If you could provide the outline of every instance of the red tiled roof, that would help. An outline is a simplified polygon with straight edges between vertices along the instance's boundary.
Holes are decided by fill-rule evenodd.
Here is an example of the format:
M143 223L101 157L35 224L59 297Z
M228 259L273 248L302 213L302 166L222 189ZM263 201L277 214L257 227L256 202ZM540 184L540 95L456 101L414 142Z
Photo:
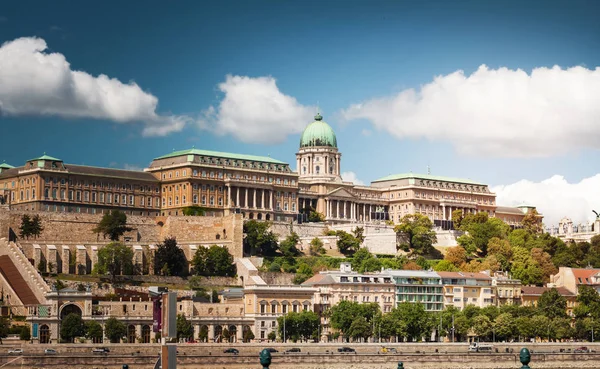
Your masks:
M522 288L521 286L521 291L522 295L537 296L541 296L544 292L549 291L553 288L545 287L527 286L523 286ZM558 287L557 290L561 296L570 297L575 296L577 295L563 287Z
M575 277L576 280L576 284L594 284L592 280L593 276L600 272L600 269L575 268L572 268L572 272Z

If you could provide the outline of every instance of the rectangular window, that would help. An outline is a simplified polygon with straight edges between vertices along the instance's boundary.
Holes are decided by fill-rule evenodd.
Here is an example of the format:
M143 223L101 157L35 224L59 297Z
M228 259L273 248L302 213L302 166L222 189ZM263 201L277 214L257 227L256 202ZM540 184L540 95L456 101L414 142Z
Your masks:
M135 200L133 195L130 195L129 198L130 205L134 205L135 204Z
M99 196L99 201L100 203L104 203L104 195L105 197L104 193L100 193Z
M127 199L126 195L123 194L121 199L123 200L120 202L124 205L128 204L127 203Z
M76 201L81 201L81 193L82 192L78 191L76 193Z
M94 191L92 194L92 202L96 202L97 200L97 195Z

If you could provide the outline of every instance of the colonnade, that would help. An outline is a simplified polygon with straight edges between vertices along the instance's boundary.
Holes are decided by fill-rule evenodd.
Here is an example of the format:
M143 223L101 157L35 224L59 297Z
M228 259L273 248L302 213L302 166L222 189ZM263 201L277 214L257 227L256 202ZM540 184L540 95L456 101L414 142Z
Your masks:
M254 188L231 186L227 186L227 200L226 207L236 207L250 209L257 209L274 210L274 191L269 189Z
M337 220L360 221L371 221L371 214L376 211L377 205L363 203L359 203L349 200L328 199L324 199L325 203L325 210L324 214L326 219ZM300 208L306 208L302 205L312 200L306 199L302 199Z

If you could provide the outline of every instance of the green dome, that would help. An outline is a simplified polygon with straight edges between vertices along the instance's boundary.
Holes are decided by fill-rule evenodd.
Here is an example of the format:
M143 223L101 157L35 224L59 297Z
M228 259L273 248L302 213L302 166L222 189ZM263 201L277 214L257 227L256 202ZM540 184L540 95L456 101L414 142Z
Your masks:
M315 121L308 125L305 129L301 137L300 143L300 147L327 146L337 148L337 143L336 136L333 130L326 122L322 121L322 116L318 112L315 117Z

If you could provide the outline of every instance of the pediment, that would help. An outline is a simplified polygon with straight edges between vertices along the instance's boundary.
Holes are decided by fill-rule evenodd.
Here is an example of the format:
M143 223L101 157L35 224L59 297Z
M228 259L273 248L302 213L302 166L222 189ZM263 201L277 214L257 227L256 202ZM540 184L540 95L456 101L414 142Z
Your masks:
M340 187L329 192L328 195L330 197L343 198L352 199L356 199L356 196L354 195L344 188Z

